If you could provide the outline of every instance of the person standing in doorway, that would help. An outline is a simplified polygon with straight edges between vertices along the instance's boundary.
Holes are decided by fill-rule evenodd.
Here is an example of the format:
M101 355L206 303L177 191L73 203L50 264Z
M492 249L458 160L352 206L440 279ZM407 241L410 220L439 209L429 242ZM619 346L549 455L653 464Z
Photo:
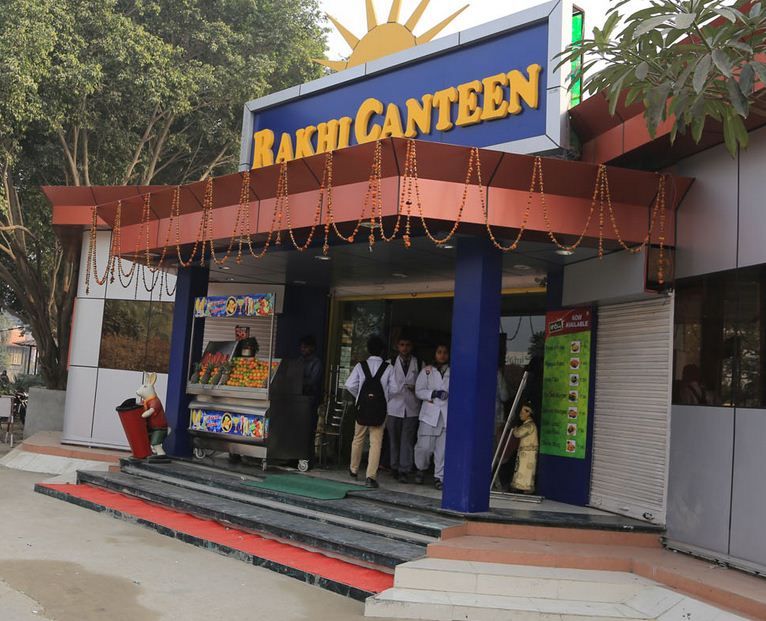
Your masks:
M448 407L450 373L449 364L449 345L441 344L436 348L434 365L425 367L419 374L416 384L416 395L422 402L419 419L418 437L414 455L417 469L416 482L422 483L433 455L435 467L435 488L441 491L443 484Z
M413 467L415 441L417 434L420 402L415 393L415 388L419 370L418 360L412 355L413 344L411 339L403 335L397 342L398 355L391 363L392 369L389 378L389 387L388 416L386 422L390 453L390 466L393 476L401 483L408 483L408 476Z
M381 337L373 336L367 341L368 359L356 365L346 382L345 386L355 399L356 410L354 439L353 437L349 474L353 479L357 478L366 436L369 435L370 445L366 475L366 487L378 488L377 478L389 398L388 389L391 367L382 359L386 346Z
M312 335L306 335L301 338L299 344L301 360L303 365L302 394L311 398L311 429L310 446L308 447L309 465L313 467L316 429L319 417L319 408L322 397L322 390L323 370L322 363L316 352L317 348L316 338Z

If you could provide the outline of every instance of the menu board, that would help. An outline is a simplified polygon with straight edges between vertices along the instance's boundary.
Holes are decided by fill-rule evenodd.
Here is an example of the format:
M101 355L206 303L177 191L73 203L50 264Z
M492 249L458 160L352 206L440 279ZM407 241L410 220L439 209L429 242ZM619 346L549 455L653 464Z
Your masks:
M274 313L274 294L255 294L224 296L214 296L195 298L194 317L199 318L207 317L214 318L239 317L268 317Z
M590 308L576 308L568 310L548 312L546 318L545 365L544 370L540 453L548 455L579 459L585 459L588 427L588 411L590 384L590 360L592 317Z

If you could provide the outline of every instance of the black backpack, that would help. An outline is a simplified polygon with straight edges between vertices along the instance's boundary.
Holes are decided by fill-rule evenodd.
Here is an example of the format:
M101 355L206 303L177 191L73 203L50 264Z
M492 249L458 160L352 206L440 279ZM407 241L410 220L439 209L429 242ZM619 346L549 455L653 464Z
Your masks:
M377 427L384 424L387 413L387 403L381 380L388 364L383 362L373 377L367 361L362 361L361 365L365 378L360 391L356 406L356 421L359 425Z

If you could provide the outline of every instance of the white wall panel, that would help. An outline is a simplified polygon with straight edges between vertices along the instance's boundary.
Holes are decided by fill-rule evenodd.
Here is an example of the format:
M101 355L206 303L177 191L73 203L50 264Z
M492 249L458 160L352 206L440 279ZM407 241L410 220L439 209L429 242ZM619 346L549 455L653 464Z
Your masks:
M729 408L674 405L672 409L667 534L669 541L695 546L723 554L728 554L729 539L734 427L734 410Z
M736 409L736 415L731 527L730 555L766 568L766 537L763 532L766 521L766 452L763 447L766 440L766 410Z
M571 306L596 302L616 301L654 297L654 294L649 294L645 291L646 277L646 252L633 254L623 251L610 254L600 259L596 258L569 265L564 268L563 306Z
M679 163L676 172L680 175L696 178L678 211L677 234L676 277L681 278L736 268L737 254L737 161L729 155L722 145L688 158Z
M139 372L107 369L99 369L95 402L92 439L94 444L104 446L127 448L127 440L116 412L116 407L127 399L136 396L135 392L143 384L143 374Z
M98 285L95 278L95 274L92 274L89 281L90 285L89 292L86 293L87 285L88 254L90 241L90 231L84 231L83 236L81 250L81 256L77 297L100 298L105 297L106 291L106 283L103 285ZM96 266L99 273L99 278L103 276L106 269L111 241L111 231L97 231L96 258Z
M64 441L79 443L90 441L93 421L94 404L96 393L97 368L77 367L69 367L65 407L64 424L62 437Z
M153 278L151 272L147 269L143 270L143 277L137 265L136 270L132 278L124 278L125 284L131 279L131 286L125 287L116 274L115 281L107 285L106 296L109 299L124 300L136 300L147 301L151 300L152 294L147 288L152 289L152 282L156 282L156 287L159 287L160 277L159 273ZM123 273L128 273L133 263L124 259L122 262L122 269Z
M766 164L766 131L762 129L750 134L750 143L747 149L741 152L739 176L740 183L739 228L739 266L741 267L766 263L766 245L764 241L766 230L766 209L764 209L764 197L766 197L766 175L764 175L764 164Z
M78 298L75 302L71 336L71 348L69 365L94 367L98 366L104 307L105 301L101 299L85 298Z

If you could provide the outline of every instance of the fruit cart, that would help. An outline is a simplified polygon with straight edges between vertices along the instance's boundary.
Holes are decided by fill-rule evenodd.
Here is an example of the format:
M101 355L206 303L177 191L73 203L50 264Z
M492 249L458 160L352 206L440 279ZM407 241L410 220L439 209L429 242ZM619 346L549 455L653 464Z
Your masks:
M269 387L281 361L273 357L276 313L274 293L197 298L192 331L203 330L203 321L214 321L224 318L266 318L270 320L268 355L258 356L259 346L255 338L242 338L229 341L209 341L199 361L189 361L187 394L191 396L189 433L192 437L195 457L202 459L212 451L227 452L233 462L245 456L261 459L264 470L270 457L283 458L269 453Z

